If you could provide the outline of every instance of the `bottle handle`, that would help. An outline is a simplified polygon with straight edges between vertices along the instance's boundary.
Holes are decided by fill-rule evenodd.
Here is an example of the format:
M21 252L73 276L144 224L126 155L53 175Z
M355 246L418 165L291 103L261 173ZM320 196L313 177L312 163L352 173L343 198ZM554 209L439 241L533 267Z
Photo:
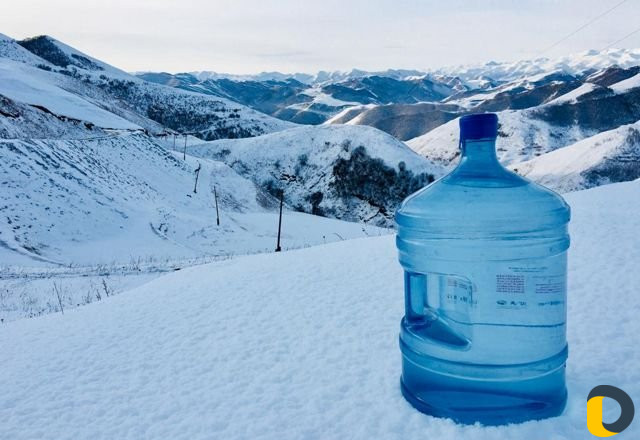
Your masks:
M440 276L437 274L429 274L413 273L405 271L405 320L409 331L422 339L428 340L435 343L445 345L452 348L463 349L468 348L470 342L468 338L453 329L444 317L443 318L436 308L430 306L428 302L427 281L427 276Z

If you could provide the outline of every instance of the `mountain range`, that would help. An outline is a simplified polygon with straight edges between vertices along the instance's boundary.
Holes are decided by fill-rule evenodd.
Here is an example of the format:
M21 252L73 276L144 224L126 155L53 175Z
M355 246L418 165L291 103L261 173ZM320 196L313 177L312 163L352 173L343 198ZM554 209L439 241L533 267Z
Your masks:
M600 76L596 81L601 85L637 73L640 62L640 50L611 49L603 52L590 51L558 59L544 58L507 63L490 62L483 65L442 68L429 71L411 70L390 70L378 72L355 70L348 72L321 72L315 75L301 74L264 73L255 75L228 75L211 72L196 72L175 74L146 72L137 75L148 81L231 99L281 119L304 124L345 123L375 126L404 141L426 133L438 125L469 111L493 111L528 108L548 102Z

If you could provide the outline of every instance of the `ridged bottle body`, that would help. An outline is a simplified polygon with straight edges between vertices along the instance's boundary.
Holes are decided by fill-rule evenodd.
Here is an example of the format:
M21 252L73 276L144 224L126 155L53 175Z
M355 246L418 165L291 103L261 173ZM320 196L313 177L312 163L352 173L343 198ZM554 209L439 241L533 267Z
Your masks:
M448 175L407 198L396 214L399 260L405 271L405 315L401 324L400 342L403 363L402 392L418 410L437 416L448 417L462 423L505 424L560 415L566 403L565 366L567 355L566 330L566 298L569 207L560 196L503 168L495 156L495 139L464 141L459 166Z

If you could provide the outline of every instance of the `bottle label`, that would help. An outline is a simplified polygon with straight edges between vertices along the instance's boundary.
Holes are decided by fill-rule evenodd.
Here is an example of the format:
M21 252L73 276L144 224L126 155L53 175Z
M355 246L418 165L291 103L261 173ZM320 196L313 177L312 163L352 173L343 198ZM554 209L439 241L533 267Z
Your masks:
M469 323L509 325L528 325L549 326L562 325L566 319L566 253L544 259L504 262L492 262L483 266L482 272L470 274L468 278L449 276L441 293L441 307L448 316L456 320Z

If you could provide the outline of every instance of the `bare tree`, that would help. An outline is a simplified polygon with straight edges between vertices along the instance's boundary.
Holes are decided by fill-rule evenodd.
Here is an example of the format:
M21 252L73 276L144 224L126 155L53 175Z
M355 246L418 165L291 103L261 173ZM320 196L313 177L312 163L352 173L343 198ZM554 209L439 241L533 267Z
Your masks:
M102 280L103 291L104 290L106 297L109 297L111 292L107 285L107 284L104 278Z

